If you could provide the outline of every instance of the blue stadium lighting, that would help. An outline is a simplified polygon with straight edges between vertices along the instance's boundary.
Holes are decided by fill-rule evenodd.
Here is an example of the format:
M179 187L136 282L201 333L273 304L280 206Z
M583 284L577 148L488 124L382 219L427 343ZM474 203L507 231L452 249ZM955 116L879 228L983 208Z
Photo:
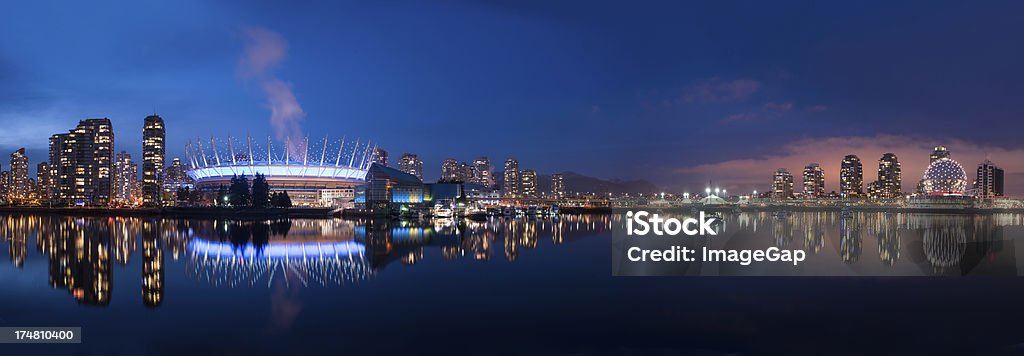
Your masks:
M187 173L196 181L210 178L239 176L244 175L251 178L257 174L272 177L319 178L342 179L365 180L367 170L341 166L321 166L299 165L269 164L257 162L250 164L195 168Z
M240 140L228 136L226 142L212 138L206 142L199 140L189 143L186 147L187 163L190 169L187 174L197 181L245 175L251 177L258 174L268 177L308 179L365 180L368 168L375 159L376 145L358 140L331 140L328 136L313 145L307 137L301 142L287 141L283 144L276 144L268 138L262 147L250 137Z
M295 259L312 258L360 256L365 253L365 245L352 241L317 243L295 243L269 244L258 251L253 245L249 244L240 248L228 242L214 242L194 238L188 246L189 250L200 255L208 257L233 258L239 257L249 259L261 258L276 259Z

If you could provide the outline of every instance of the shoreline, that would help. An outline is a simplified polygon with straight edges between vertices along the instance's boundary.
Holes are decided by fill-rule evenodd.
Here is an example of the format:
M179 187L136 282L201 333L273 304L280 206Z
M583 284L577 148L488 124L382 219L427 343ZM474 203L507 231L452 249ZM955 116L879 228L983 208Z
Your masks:
M207 218L260 219L283 218L330 218L334 216L334 209L328 208L271 208L257 209L249 208L241 209L206 207L175 207L153 208L114 208L70 207L22 207L9 206L0 208L0 214L9 215L30 215L34 214L47 215L88 216L162 217L175 218Z
M339 216L362 217L347 210L343 212L330 208L275 208L255 209L249 208L241 209L206 207L123 208L61 207L28 207L6 206L0 208L0 215L44 214L49 215L84 216L101 216L193 218L254 219L295 218L326 219ZM855 212L929 213L934 214L967 214L1024 213L1024 209L966 208L927 208L870 206L849 206L850 211ZM694 209L710 212L734 212L737 206L711 206L690 205L667 207L593 207L589 208L575 207L562 207L560 214L611 214L617 210L644 210L659 212L688 213ZM738 208L740 212L775 212L779 211L800 212L839 212L845 207L839 206L747 206Z
M645 207L613 208L617 210L634 210L638 209L665 212L688 212L694 209L712 212L730 212L738 208L741 212L775 212L779 211L800 212L838 212L848 207L851 212L877 212L910 213L955 214L985 214L1008 213L1024 213L1024 208L988 208L918 207L884 206L786 206L779 205L761 206L712 206L688 205L686 206L660 207L649 206Z

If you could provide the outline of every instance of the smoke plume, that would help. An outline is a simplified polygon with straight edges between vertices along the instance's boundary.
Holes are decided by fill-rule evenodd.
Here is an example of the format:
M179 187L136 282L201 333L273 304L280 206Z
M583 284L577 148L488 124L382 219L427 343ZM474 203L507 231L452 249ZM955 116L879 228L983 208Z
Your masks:
M277 77L272 71L287 57L287 41L279 34L266 29L255 27L244 27L242 31L244 43L244 53L238 64L238 73L241 78L256 82L265 95L268 106L271 112L270 120L276 139L288 143L287 149L293 159L300 159L306 154L303 141L303 135L301 126L305 113L296 98L289 83Z

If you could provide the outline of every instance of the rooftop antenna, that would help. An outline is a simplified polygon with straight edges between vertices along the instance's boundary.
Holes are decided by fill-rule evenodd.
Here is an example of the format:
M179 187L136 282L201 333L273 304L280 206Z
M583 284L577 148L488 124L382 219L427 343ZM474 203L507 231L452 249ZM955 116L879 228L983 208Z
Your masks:
M228 138L229 150L231 157L232 165L236 165L236 156L233 150L233 141L230 135L230 133L229 132L227 136Z
M250 133L249 133L247 129L247 142L250 167L252 165L253 161L252 142Z
M217 163L218 166L222 165L221 164L220 160L219 155L216 150L216 146L213 135L212 137L211 135L211 144Z
M307 135L305 138L304 150L303 155L303 165L307 165L308 161L308 157L309 139Z
M339 152L337 157L336 160L335 166L337 166L340 164L340 160L343 154L343 150L345 143L345 137L344 135L341 141L341 145L339 147Z
M207 157L206 157L204 152L203 151L200 137L197 136L197 143L199 148L200 154L201 157L202 155L203 162L203 166L206 167L208 166Z
M323 167L324 160L326 156L327 145L329 141L329 134L325 134L325 139L323 148L321 158L319 165Z
M349 167L353 167L355 154L358 149L359 145L359 138L357 138L357 140L355 142L355 147L354 145L353 151L350 157L350 161L348 165Z

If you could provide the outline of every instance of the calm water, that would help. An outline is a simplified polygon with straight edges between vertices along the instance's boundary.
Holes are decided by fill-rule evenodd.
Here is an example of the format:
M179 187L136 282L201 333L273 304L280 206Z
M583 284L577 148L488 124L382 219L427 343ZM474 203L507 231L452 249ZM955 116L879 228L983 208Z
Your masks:
M623 223L610 215L563 216L556 219L493 220L483 223L420 223L356 220L231 221L43 216L0 217L1 251L11 259L0 267L0 326L82 326L83 345L0 345L0 351L109 354L297 353L319 351L356 354L428 353L435 354L601 354L900 352L1015 352L1024 350L1024 280L1018 278L1016 240L1024 236L1024 217L1017 215L960 216L860 214L845 220L832 213L798 213L782 220L767 214L744 213L725 216L730 244L746 248L780 246L808 250L808 263L798 269L772 268L742 270L720 265L714 274L763 276L759 277L611 277L611 229ZM826 277L849 276L969 276L965 277Z

